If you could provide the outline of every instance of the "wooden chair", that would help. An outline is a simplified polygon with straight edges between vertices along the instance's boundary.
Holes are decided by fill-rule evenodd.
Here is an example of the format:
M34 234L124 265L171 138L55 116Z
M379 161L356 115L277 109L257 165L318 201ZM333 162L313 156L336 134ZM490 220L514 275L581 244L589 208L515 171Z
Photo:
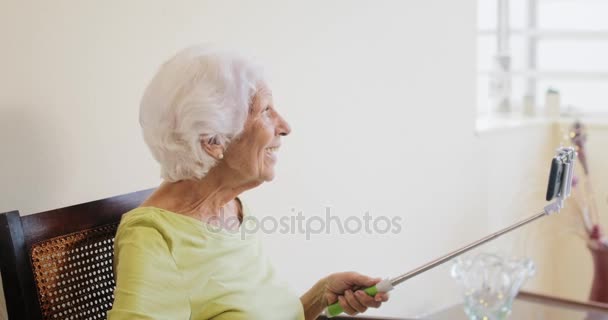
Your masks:
M146 190L21 217L18 210L0 214L0 268L9 319L22 320L50 319L55 320L105 319L107 310L111 309L115 283L113 277L113 243L116 230L122 214L136 207L147 198L153 189Z

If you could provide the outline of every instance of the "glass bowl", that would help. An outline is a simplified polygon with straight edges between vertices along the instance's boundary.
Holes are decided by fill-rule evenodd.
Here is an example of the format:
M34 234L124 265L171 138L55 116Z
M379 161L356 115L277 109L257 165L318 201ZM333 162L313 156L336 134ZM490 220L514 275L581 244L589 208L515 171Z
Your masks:
M534 275L535 271L534 263L529 259L507 259L494 254L482 253L471 257L460 257L455 259L451 271L451 275L460 285L464 299L464 310L470 320L501 320L507 318L511 311L513 301L519 290L528 278Z

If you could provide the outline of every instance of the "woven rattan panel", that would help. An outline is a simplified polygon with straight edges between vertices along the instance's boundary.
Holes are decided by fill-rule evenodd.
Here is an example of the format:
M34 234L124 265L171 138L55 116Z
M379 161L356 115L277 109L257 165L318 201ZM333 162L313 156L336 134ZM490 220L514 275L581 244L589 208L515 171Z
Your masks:
M70 320L75 319L106 319L106 313L112 306L115 283L113 276L113 246L117 223L55 238L33 245L31 253L31 258L43 319L57 320L62 319Z

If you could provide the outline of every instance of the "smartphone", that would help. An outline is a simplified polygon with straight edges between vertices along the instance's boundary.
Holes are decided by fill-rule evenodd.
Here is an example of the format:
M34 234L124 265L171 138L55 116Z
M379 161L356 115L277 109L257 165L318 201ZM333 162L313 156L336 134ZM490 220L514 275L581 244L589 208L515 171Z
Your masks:
M546 200L550 201L554 198L560 195L560 191L562 190L562 185L564 181L564 173L566 172L565 168L565 164L562 158L558 155L552 159L546 196Z

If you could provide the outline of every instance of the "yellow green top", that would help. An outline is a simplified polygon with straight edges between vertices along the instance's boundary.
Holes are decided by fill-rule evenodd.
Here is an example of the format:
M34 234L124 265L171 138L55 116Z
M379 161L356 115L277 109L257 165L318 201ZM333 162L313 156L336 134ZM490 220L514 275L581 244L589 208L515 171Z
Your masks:
M122 219L116 235L114 264L116 280L115 299L112 309L108 313L108 320L137 319L189 319L193 320L212 319L220 320L259 319L305 319L300 299L278 280L273 268L263 253L257 237L218 229L194 218L153 207L141 207L126 213Z

